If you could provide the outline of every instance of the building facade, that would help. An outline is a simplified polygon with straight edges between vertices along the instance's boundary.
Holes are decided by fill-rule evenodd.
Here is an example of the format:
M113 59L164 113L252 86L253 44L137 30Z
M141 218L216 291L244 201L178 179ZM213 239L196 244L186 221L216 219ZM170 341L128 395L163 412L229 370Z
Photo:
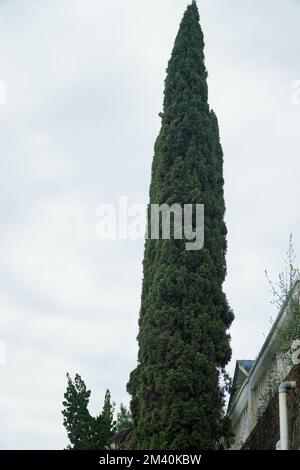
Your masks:
M228 408L228 415L231 420L234 437L232 448L236 450L245 448L270 449L275 449L279 439L279 413L275 409L278 405L278 385L296 374L299 367L296 359L289 361L284 360L280 351L280 333L287 323L291 314L289 307L291 300L289 300L282 307L276 320L255 361L247 360L237 361ZM298 431L292 428L293 448L300 448L300 428L298 440L297 435ZM300 422L300 408L296 401L294 410L290 410L297 428L298 416ZM255 435L261 428L263 422L263 428L274 429L267 437L263 438ZM300 282L296 281L290 298L299 300ZM292 394L297 397L299 393L299 404L300 406L300 377L298 378L296 391Z

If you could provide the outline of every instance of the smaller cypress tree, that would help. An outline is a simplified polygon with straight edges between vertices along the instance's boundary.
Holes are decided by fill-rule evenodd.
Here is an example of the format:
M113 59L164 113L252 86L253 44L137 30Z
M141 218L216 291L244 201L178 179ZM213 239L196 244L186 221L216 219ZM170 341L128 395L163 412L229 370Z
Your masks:
M70 442L68 449L73 450L104 450L109 446L115 433L115 423L113 419L114 408L114 404L111 400L111 395L109 390L106 391L103 408L99 416L95 417L91 416L88 410L89 399L91 392L87 388L83 380L77 373L73 382L69 374L67 374L68 384L63 403L64 408L62 412L64 419L63 423L67 431Z
M105 394L104 403L103 407L102 412L98 417L94 418L93 446L97 449L104 449L109 446L114 436L115 432L115 422L113 418L115 404L111 400L111 395L108 389Z
M67 448L76 450L81 449L89 449L93 432L92 427L92 420L88 410L88 405L91 392L87 389L85 383L77 373L73 382L69 374L67 374L68 386L65 394L64 395L65 400L63 404L65 408L62 412L64 419L64 425L67 431L71 445Z

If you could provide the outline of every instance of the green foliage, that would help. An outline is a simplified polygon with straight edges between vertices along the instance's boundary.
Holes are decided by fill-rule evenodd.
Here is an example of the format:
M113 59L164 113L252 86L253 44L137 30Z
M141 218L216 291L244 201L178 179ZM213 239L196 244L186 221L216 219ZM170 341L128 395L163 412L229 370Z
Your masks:
M298 300L292 299L290 307L290 316L286 325L280 329L279 333L280 335L280 350L283 355L287 361L287 362L291 363L291 348L293 341L300 339L300 314L299 299L298 295Z
M285 308L287 312L286 317L286 322L278 328L279 346L279 352L287 363L291 363L291 346L293 341L300 338L300 297L299 286L295 288L297 279L299 281L299 270L294 265L296 259L293 248L292 235L290 235L289 246L286 255L284 271L279 274L277 283L273 283L270 279L266 270L266 276L270 285L273 298L272 303L276 305L279 310Z
M79 450L103 450L109 446L115 432L115 424L113 420L114 405L111 401L110 391L106 391L102 413L96 417L92 417L88 410L89 399L91 392L87 389L85 383L77 373L73 382L69 374L67 374L68 384L66 392L64 395L65 399L63 403L64 409L62 412L64 419L63 423L67 431L70 442L68 449Z
M113 416L115 404L111 400L111 395L109 390L107 390L105 395L103 408L101 414L97 417L93 419L94 427L94 431L93 436L92 445L94 449L99 450L109 448L111 442L115 434L116 428Z
M270 291L272 295L272 304L276 305L279 311L285 310L284 323L277 327L277 336L279 339L279 346L276 353L288 365L292 365L291 352L291 346L293 341L300 338L300 318L299 287L295 285L299 279L299 270L294 265L296 257L295 257L292 239L292 235L290 235L289 244L285 260L285 268L278 276L278 280L274 283L270 278L267 271L265 273L270 287ZM268 375L264 388L264 392L259 400L258 417L262 416L271 400L278 392L278 387L282 379L279 375L276 367L273 367L271 370L267 371Z
M120 406L119 412L117 413L116 432L118 433L132 426L132 419L130 410L128 409L121 403Z
M134 429L130 444L131 448L144 449L215 449L229 434L229 422L223 417L224 391L220 385L220 376L231 356L228 329L233 319L233 315L222 289L226 271L226 227L224 221L225 207L223 189L223 155L220 143L217 118L208 105L207 73L204 62L204 44L197 6L194 1L187 9L181 23L167 71L161 129L155 145L150 192L150 204L205 204L205 244L203 249L198 251L186 251L185 240L146 240L143 266L144 272L138 338L139 345L138 366L131 374L127 390L132 395L131 406Z
M274 284L268 274L267 269L265 272L266 277L268 281L270 287L270 291L273 297L271 303L277 306L278 310L281 310L288 301L296 281L299 277L299 271L294 265L296 257L294 252L293 243L293 238L291 233L289 240L289 245L288 249L286 253L285 262L285 269L278 276L278 280Z

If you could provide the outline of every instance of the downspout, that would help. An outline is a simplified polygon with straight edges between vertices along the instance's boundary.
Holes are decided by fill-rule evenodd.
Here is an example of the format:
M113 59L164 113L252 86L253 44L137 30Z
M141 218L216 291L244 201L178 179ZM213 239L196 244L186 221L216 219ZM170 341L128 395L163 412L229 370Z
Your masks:
M296 381L286 381L281 383L278 390L279 394L279 408L280 430L280 450L288 450L289 443L288 426L288 422L287 399L287 392L296 388Z

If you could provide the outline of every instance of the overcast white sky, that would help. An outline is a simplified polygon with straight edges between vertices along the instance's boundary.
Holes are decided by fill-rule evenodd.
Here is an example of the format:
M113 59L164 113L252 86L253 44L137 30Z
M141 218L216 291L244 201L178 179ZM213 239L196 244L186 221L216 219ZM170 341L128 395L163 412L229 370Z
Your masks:
M81 374L92 391L91 412L99 412L106 388L110 388L114 401L127 403L126 384L130 372L135 366L137 348L136 339L142 275L143 241L99 241L96 236L96 210L100 203L115 203L120 195L127 195L131 202L147 202L154 141L159 130L165 69L187 0L0 0L0 77L7 85L7 104L0 106L0 200L1 220L0 243L0 340L6 343L7 361L0 368L0 449L64 448L67 442L61 414L66 372ZM228 231L228 275L225 288L236 317L232 330L233 360L255 358L277 310L269 302L270 297L264 275L266 267L274 278L282 266L290 232L294 234L295 249L300 258L299 181L299 140L300 106L292 103L292 83L300 77L299 59L300 41L300 1L294 0L199 0L202 27L205 34L210 103L218 115L225 158L225 188Z

